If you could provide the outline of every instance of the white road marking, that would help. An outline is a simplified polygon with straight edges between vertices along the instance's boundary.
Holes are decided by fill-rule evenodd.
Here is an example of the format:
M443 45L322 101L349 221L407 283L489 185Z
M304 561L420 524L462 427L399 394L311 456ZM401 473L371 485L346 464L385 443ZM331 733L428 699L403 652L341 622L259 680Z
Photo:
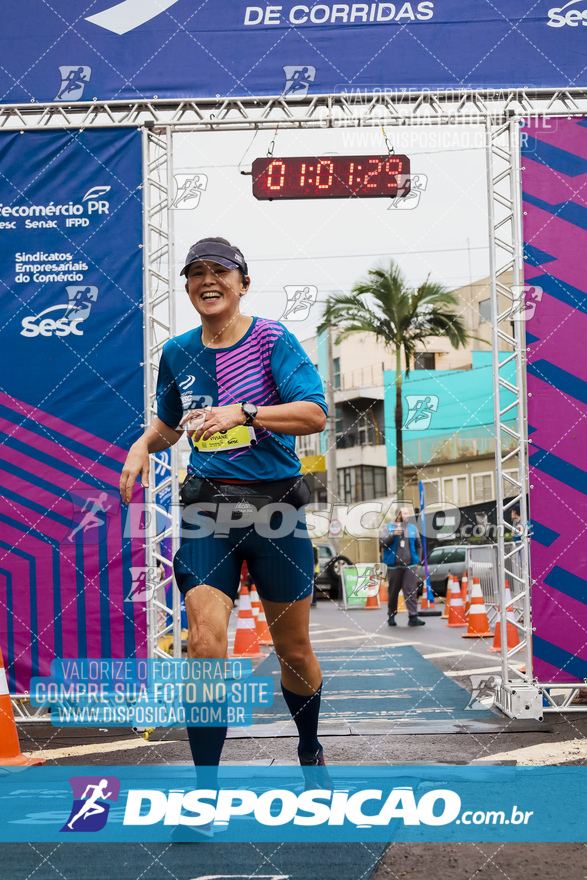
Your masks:
M478 674L501 673L501 669L500 665L495 667L482 667L465 670L451 670L444 673L448 676L453 677L466 677L472 675Z
M341 632L355 632L347 627L339 627L337 628L330 628L315 630L310 629L310 636L312 637L315 635L326 633Z
M364 633L362 634L337 637L330 639L314 639L311 636L311 642L314 644L320 644L330 642L348 641L362 639L365 641L371 641L375 638L382 638L388 641L389 646L399 647L404 646L411 646L413 642L389 642L390 637L385 633Z
M447 651L442 651L434 653L421 655L426 659L430 659L439 658L447 656L463 655L463 650L445 650Z
M540 765L561 764L587 758L587 739L576 739L560 743L545 743L504 752L480 758L481 761L509 760L516 760L519 765Z
M356 640L371 641L375 638L387 638L385 635L381 636L374 633L372 634L365 633L358 635L352 635L329 638L315 639L311 638L311 642L314 644L320 644L345 641L352 641Z
M54 759L84 755L123 751L139 748L156 746L157 745L172 742L166 741L149 742L144 740L139 736L130 740L122 740L115 742L101 743L97 743L75 746L69 746L51 749L42 749L37 752L33 753L32 757L42 757Z

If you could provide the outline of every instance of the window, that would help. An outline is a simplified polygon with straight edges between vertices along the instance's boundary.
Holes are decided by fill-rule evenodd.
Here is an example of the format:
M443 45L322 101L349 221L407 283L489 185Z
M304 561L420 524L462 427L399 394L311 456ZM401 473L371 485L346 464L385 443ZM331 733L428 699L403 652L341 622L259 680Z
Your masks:
M296 446L297 453L299 457L304 457L318 455L320 454L320 434L314 434L310 435L302 435L297 437Z
M374 487L374 483L373 468L364 467L363 470L363 486L362 484L363 496L365 498L375 498Z
M387 495L387 476L385 468L375 467L377 468L373 468L374 472L374 497L383 497Z
M341 387L340 359L341 358L333 358L333 381L335 389L340 389Z
M416 370L420 369L435 370L435 354L427 352L416 353L414 360L414 369Z
M468 495L468 483L467 474L453 477L443 478L442 482L443 486L443 492L444 500L449 502L459 507L466 506L469 500Z
M489 322L491 321L491 302L490 298L479 302L479 313L480 323Z
M428 563L434 565L442 563L444 556L444 548L436 548L428 555Z
M376 445L376 433L375 428L368 414L364 414L360 418L357 425L358 439L358 445L362 446L369 445Z
M474 502L478 502L489 501L493 500L493 473L487 473L485 474L472 474Z
M440 482L437 478L433 480L424 480L423 484L425 501L425 505L437 504L440 500Z
M445 554L443 562L447 564L454 563L458 563L465 562L465 548L445 548Z
M387 475L385 467L379 467L360 465L360 466L338 469L338 489L340 501L347 504L351 504L372 499L376 497L384 497L387 493Z

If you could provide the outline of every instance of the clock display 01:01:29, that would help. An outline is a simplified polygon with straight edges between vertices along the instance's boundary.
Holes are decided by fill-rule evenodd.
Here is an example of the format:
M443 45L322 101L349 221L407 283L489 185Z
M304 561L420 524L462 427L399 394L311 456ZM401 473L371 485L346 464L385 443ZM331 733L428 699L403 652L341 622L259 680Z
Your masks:
M410 160L406 155L392 155L380 156L340 156L261 158L255 159L252 166L253 194L258 200L277 199L332 198L399 196L406 196L410 189Z

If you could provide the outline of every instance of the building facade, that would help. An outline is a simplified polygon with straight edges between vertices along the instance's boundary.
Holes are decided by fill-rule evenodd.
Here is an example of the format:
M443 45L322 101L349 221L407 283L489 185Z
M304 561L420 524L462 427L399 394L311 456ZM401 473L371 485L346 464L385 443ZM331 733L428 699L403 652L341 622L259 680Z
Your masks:
M406 497L418 508L418 480L424 481L427 504L446 502L460 507L494 500L496 496L494 455L495 449L491 347L491 318L489 278L483 278L455 291L459 304L455 310L462 318L469 336L466 348L455 350L445 337L430 339L427 347L417 353L406 380L404 357L402 352L404 425L403 436ZM395 411L395 356L370 333L351 335L333 346L334 397L336 410L336 453L339 503L351 504L381 498L391 498L396 494ZM326 431L321 434L298 438L298 451L312 490L312 502L326 501ZM325 336L315 336L302 343L326 384L327 369ZM418 404L431 410L424 419L409 404ZM517 469L517 461L511 461L512 475ZM511 411L511 422L515 424L516 412Z

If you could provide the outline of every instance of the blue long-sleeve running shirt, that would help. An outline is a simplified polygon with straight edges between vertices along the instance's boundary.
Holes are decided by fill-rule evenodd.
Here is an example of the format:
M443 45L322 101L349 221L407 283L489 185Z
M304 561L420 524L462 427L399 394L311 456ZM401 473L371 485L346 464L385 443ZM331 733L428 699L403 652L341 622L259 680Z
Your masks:
M221 349L204 347L201 338L201 327L171 340L164 346L160 362L157 388L158 416L166 425L176 428L185 412L205 405L224 406L250 401L260 407L300 401L314 402L327 412L321 379L297 338L280 323L260 318L253 318L253 322L244 336L233 346ZM242 449L207 452L192 450L188 472L213 479L256 480L278 480L296 476L300 471L300 463L295 451L295 436L255 428L257 445Z

